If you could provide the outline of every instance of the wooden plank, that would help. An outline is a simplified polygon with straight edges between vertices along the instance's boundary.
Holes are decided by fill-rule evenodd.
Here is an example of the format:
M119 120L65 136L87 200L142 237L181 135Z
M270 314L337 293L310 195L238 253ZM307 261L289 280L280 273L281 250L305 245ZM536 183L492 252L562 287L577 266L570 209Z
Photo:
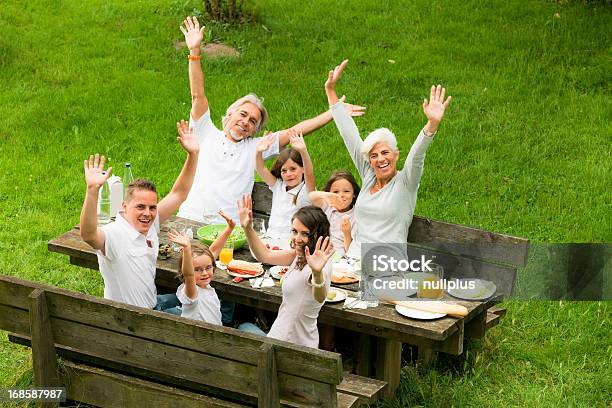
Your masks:
M479 259L490 260L501 263L510 264L516 266L526 266L528 258L529 240L522 238L487 231L467 226L448 223L414 215L409 229L408 242L439 249L443 248L448 251L474 257Z
M500 323L501 316L499 315L494 313L488 312L486 321L485 325L485 329L488 330L493 327Z
M339 354L305 347L245 333L234 329L181 318L124 304L22 280L17 278L0 276L0 303L11 303L18 307L27 308L22 299L33 289L39 287L45 288L50 312L54 317L66 320L76 320L78 316L82 316L82 323L145 339L154 339L165 344L178 346L185 349L204 353L223 358L227 358L255 366L257 362L257 352L262 343L266 342L278 345L276 352L277 365L279 372L336 384L340 383L342 378L341 358Z
M362 404L370 404L375 402L382 397L384 390L387 385L386 382L362 376L347 373L344 376L343 382L337 386L337 391L347 394L357 396Z
M382 380L388 384L384 392L385 396L393 401L396 391L399 386L401 369L401 357L402 343L394 340L381 338L377 338L377 350L376 371L375 375L377 379Z
M505 316L507 312L507 309L504 308L499 306L493 306L488 309L488 311L499 316L500 316L500 318Z
M417 350L417 365L423 367L428 366L432 363L435 352L430 347L420 346Z
M354 340L354 371L357 375L366 377L370 375L372 371L371 365L374 361L373 344L375 341L375 337L361 333L354 333Z
M270 344L263 344L259 350L258 355L258 408L275 408L280 407L280 401L278 385L278 381L275 355L274 350L274 346Z
M465 325L465 336L470 338L481 339L484 337L486 330L487 310L484 310L467 323Z
M30 308L29 312L30 328L32 347L33 370L34 384L37 387L56 387L60 385L57 361L53 340L53 334L44 290L37 288L32 291L28 297ZM59 406L58 402L39 403L40 406L51 407Z
M198 408L203 406L218 408L236 408L246 406L211 397L197 394L175 388L93 367L75 363L68 361L64 361L64 369L62 373L62 383L66 386L68 399L78 401L97 406L137 408L144 407L171 408L177 407Z
M270 215L272 204L272 193L266 184L261 182L254 183L254 186L252 192L253 212L264 215Z
M360 404L359 397L344 393L338 392L337 395L337 407L340 408L349 408L358 407Z

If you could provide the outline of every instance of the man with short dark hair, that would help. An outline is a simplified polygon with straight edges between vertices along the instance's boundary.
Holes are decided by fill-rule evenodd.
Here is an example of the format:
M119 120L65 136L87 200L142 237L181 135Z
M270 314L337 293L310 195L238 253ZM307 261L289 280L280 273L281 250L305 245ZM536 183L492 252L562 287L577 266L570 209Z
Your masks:
M175 212L187 196L193 182L199 155L199 144L185 121L177 124L179 135L178 140L187 154L184 165L169 194L158 203L158 196L154 183L144 179L138 179L129 185L121 210L118 214L115 221L99 228L97 221L97 210L98 192L110 175L112 167L104 171L105 158L97 154L84 161L84 167L87 190L80 218L80 231L82 239L96 250L100 270L105 284L104 293L105 298L155 310L161 310L180 315L180 310L175 307L181 305L175 295L157 295L155 284L156 262L159 245L158 234L161 224Z

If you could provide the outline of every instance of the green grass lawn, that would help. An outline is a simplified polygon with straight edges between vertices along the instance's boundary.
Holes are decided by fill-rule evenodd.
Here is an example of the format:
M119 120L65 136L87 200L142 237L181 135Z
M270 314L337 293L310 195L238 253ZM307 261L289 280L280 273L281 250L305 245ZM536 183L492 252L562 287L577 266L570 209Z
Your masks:
M236 28L209 25L212 38L234 46L242 55L238 58L205 61L207 92L216 124L230 102L250 91L263 96L272 117L268 129L282 128L327 109L323 86L326 72L345 57L351 60L338 90L352 102L368 106L368 114L356 122L364 133L385 125L398 136L402 160L425 120L420 106L431 84L443 83L454 100L428 155L416 211L419 215L528 238L535 242L610 242L612 237L611 151L612 7L571 1L414 1L356 0L297 2L271 0L261 3L261 24ZM66 256L47 253L46 242L77 224L85 188L81 161L95 151L108 155L115 166L131 160L135 175L153 178L163 195L169 190L185 156L176 142L176 121L188 117L190 105L186 52L172 47L182 36L178 28L184 16L202 8L198 1L17 1L7 0L0 9L0 272L100 296L103 282L97 272L69 265ZM473 342L461 358L440 357L431 369L405 368L397 403L383 406L604 406L612 404L612 308L607 302L508 302L508 316L480 342ZM334 168L354 169L333 124L307 138L320 187ZM28 376L29 351L8 343L5 333L0 338L0 387L7 387Z

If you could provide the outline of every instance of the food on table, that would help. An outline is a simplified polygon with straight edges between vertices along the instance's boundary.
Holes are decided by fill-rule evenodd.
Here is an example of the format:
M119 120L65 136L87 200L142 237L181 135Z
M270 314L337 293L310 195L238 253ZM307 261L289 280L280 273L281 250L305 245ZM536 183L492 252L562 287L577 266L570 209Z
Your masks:
M172 249L171 245L167 244L163 244L159 246L159 249L158 254L160 259L167 259L171 257L172 255Z
M219 235L224 231L227 226L223 224L210 224L212 225L207 225L198 229L197 234L198 238L205 244L209 245L216 240ZM234 248L239 249L246 241L246 236L243 229L237 225L229 236L228 241L234 242Z
M289 268L287 267L283 267L278 273L278 275L282 276L288 272Z
M329 291L327 295L327 300L333 301L337 296L337 292L335 291Z
M260 274L264 270L261 263L250 262L239 260L233 259L227 266L228 270L232 272L237 274L255 276Z

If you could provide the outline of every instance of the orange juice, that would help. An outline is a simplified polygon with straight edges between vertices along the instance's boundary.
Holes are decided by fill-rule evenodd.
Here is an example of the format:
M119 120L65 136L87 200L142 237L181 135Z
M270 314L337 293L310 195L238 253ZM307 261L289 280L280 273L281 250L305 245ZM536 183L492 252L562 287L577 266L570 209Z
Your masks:
M429 275L421 280L420 279L417 293L417 297L421 298L434 299L438 299L443 296L444 290L442 287L442 283L437 276L433 275Z
M232 261L233 257L233 249L231 248L227 248L223 247L219 255L219 261L223 264L227 265L228 263Z

